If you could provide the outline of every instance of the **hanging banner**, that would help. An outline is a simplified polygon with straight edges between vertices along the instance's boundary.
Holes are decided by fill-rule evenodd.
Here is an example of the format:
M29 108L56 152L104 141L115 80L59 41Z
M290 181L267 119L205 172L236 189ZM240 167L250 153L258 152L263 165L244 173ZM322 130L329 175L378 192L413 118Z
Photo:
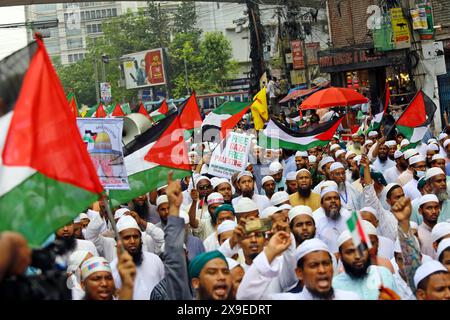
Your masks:
M317 65L319 64L318 57L318 53L320 50L320 43L318 42L314 42L312 43L306 43L306 53L308 65Z
M140 88L159 85L164 85L166 81L164 70L164 61L162 49L153 49L155 50L144 51L125 55L120 58L123 60L126 88L129 89Z
M105 189L116 190L129 190L128 178L123 156L122 143L123 118L77 118L77 124L82 138L86 145L87 149L95 168L100 181Z
M433 70L436 76L443 75L447 73L446 69L446 65L443 44L442 40L437 42L432 42L428 43L424 42L422 44L422 48L424 59L424 63Z
M101 83L100 84L100 89L101 99L104 103L108 103L111 102L112 98L111 88L111 84L107 82L103 82Z
M393 31L393 40L395 49L403 49L411 47L411 40L409 27L408 22L405 18L403 14L402 8L390 8L391 18L391 23Z
M428 3L422 4L417 5L418 8L421 9L425 10L426 14L427 24L427 28L418 31L421 40L433 40L434 38L435 33L433 17L431 4L429 1Z
M418 30L427 29L428 27L427 17L425 8L419 8L415 9L410 9L411 16L413 23L413 28L414 30Z
M300 40L294 40L296 41L291 41L291 48L293 65L293 69L304 69L305 67L304 63L304 59L302 47L302 44Z
M230 179L235 172L243 172L247 166L251 143L251 138L249 135L233 132L231 132L227 138L225 148L221 146L216 147L212 154L208 170L208 174L219 177Z

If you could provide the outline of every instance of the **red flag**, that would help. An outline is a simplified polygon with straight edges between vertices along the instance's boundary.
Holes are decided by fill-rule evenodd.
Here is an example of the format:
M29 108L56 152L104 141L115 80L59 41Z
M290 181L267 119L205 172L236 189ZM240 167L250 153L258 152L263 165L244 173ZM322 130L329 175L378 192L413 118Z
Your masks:
M4 145L2 156L3 164L11 166L26 166L34 169L46 176L59 182L67 183L95 193L101 193L103 190L94 167L84 144L81 138L80 133L71 111L61 83L54 69L41 39L35 37L38 45L36 52L31 58L29 67L23 80L19 95L15 104L14 111ZM41 195L40 200L44 201L46 195Z
M181 125L179 117L178 115L161 135L159 138L149 150L147 154L144 158L147 161L159 164L163 166L168 167L185 170L192 170L189 161L187 147L184 138L184 129Z
M143 114L144 115L150 120L152 120L150 116L146 110L143 104L142 103L141 101L140 106L138 112L139 113Z
M168 105L165 99L164 99L159 108L158 111L161 114L167 114L169 110L168 107Z
M72 95L70 95L69 106L71 110L75 117L79 117L79 115L77 103L75 99L75 97L72 93Z
M386 111L389 105L390 101L390 87L388 82L386 82L385 96L384 113L386 113Z
M249 106L243 109L229 118L221 122L221 129L220 138L223 139L227 136L228 132L237 125L237 124L242 118L249 109L251 107Z
M186 130L191 130L197 127L200 127L203 120L200 113L199 107L197 103L195 92L193 92L189 98L185 101L179 113L180 122L182 127Z
M112 113L112 116L125 116L125 115L120 105L121 104L116 104L116 105Z
M99 103L99 105L95 113L94 117L103 118L105 118L107 115L102 104L103 103Z

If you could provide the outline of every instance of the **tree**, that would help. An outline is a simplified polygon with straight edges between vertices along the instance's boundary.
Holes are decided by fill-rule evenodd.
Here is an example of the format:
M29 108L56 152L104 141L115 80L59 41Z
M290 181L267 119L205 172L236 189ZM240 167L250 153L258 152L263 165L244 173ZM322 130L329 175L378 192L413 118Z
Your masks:
M173 15L173 25L172 30L175 34L182 33L189 33L193 32L196 33L201 34L201 30L197 28L197 15L195 6L195 2L188 2L184 1L179 5L178 5L177 9Z

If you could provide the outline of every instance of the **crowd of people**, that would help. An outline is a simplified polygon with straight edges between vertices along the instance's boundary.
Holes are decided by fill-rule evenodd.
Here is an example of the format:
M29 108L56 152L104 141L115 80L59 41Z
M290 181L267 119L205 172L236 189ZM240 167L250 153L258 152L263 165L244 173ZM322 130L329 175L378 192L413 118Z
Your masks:
M375 130L365 135L353 134L347 144L337 134L326 147L317 147L304 151L262 148L253 137L247 170L235 173L230 179L208 175L208 165L211 153L208 143L191 144L189 155L194 173L181 180L173 180L170 173L166 184L113 210L116 229L108 219L106 202L96 202L76 219L55 232L55 239L75 239L75 247L57 261L67 269L67 284L73 299L102 300L121 299L156 300L179 299L210 299L221 300L246 299L317 300L321 299L346 300L450 300L450 138L445 132L414 147L399 133L396 140L388 140ZM30 262L30 251L24 238L13 232L2 232L0 239L0 280L10 275L23 274ZM361 226L370 241L364 246L356 246L346 220L356 211L362 219Z

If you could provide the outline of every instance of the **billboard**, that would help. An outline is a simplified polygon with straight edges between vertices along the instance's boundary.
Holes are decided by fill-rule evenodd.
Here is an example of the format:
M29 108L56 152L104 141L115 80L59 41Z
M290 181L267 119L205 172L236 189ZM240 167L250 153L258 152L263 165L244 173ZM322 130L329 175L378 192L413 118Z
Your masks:
M293 68L296 69L303 69L305 68L304 61L302 44L300 40L294 40L296 41L291 41L291 48L293 64Z
M125 76L126 88L131 89L162 85L166 84L166 78L164 70L164 63L163 52L161 48L129 54L122 57Z

